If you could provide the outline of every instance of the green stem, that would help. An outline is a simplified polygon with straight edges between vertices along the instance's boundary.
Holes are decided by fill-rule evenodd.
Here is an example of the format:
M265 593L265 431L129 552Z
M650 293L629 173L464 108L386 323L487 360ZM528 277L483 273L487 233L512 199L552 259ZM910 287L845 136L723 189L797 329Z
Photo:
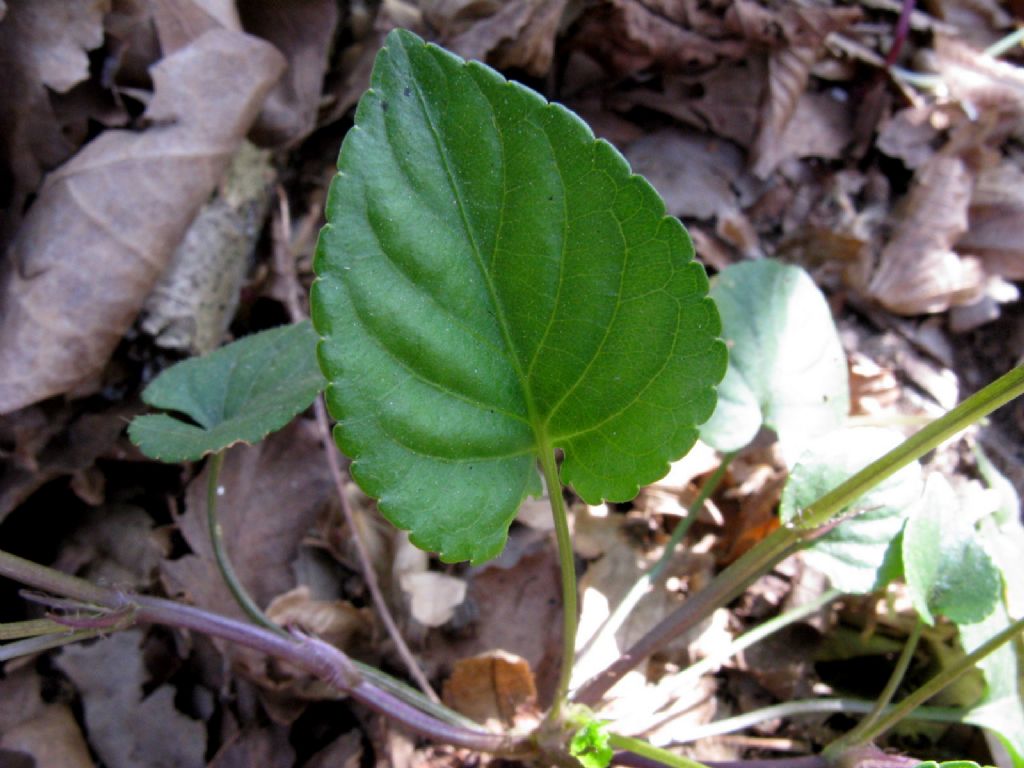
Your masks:
M689 599L604 670L585 683L573 697L576 702L593 707L614 684L639 663L738 595L761 574L767 572L787 556L825 532L822 527L866 492L903 467L918 459L966 427L1024 393L1024 366L1017 366L868 466L811 504L791 525L776 530L719 574L706 588Z
M754 581L801 546L799 532L788 528L778 528L732 563L703 589L691 596L677 609L660 622L604 670L581 686L573 697L575 702L592 707L629 671L646 658L672 640L696 626L714 611L738 596Z
M883 715L890 704L904 677L915 652L925 624L919 617L903 648L891 675L870 713L854 728L828 746L827 751L831 754L838 754L849 748L869 743L875 725Z
M959 405L920 430L893 449L808 506L799 519L799 527L804 530L818 528L860 497L905 466L918 459L967 427L1003 405L1024 393L1024 366L1017 366L964 401Z
M606 636L616 632L639 601L653 588L659 583L679 544L684 538L697 517L706 500L712 495L719 485L736 453L725 453L718 467L703 483L697 496L688 507L686 516L676 527L667 543L661 556L646 572L641 575L626 595L590 638L580 652L581 658L586 656Z
M48 619L31 620L12 622L0 624L0 641L8 641L53 634L65 634L70 630L67 626Z
M211 457L209 469L207 502L209 532L216 562L226 584L240 607L254 623L284 637L292 637L286 631L267 617L247 592L234 570L223 543L223 531L216 514L219 480L224 454L220 451ZM440 703L431 699L372 666L353 660L353 664L365 678L375 685L411 705L445 722L464 727L480 728L478 724L472 722Z
M691 728L686 729L674 743L686 743L743 730L767 721L810 715L822 715L839 713L848 714L868 713L875 707L876 701L837 698L827 699L796 700L767 707ZM927 722L964 723L965 710L941 707L919 707L908 719ZM892 711L895 707L891 705L884 709L885 714Z
M705 764L676 754L664 749L654 746L646 741L609 732L609 745L615 749L626 750L640 756L674 768L709 768Z
M691 680L711 671L715 666L736 655L774 633L816 612L841 596L844 592L832 588L810 602L786 611L735 638L720 651L712 654L691 665L679 674L682 679Z
M575 647L578 616L578 601L574 553L554 451L546 439L540 446L540 462L548 494L555 527L561 578L561 585L563 604L563 636L561 665L558 684L551 707L544 722L548 724L557 722L567 697L575 659Z
M1000 39L985 49L984 54L993 58L997 58L1008 52L1013 48L1021 46L1024 41L1024 28L1020 28Z
M0 663L21 657L39 653L69 644L93 638L105 633L104 630L96 629L76 630L72 631L65 627L61 633L50 633L0 645Z
M890 708L859 736L862 743L874 739L895 725L924 703L974 667L977 662L1024 630L1024 617L1016 621L973 651L941 671L930 680ZM834 742L825 748L823 755L831 760L845 745Z
M286 631L270 619L266 615L255 602L242 584L235 571L225 548L223 538L223 530L217 516L217 501L219 497L219 480L225 453L221 451L214 454L210 459L208 467L207 504L207 517L209 534L216 563L225 583L238 605L254 623L284 637L291 637Z

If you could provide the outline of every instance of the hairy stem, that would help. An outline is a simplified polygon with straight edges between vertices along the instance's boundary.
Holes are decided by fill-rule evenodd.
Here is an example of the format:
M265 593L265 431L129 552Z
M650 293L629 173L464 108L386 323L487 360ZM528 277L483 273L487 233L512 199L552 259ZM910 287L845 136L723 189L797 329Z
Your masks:
M669 615L614 662L580 688L573 700L591 707L624 675L651 654L741 593L752 581L792 553L828 530L830 521L866 492L905 466L916 460L971 424L1024 393L1024 366L1019 365L967 399L951 411L939 418L811 504L796 521L797 526L777 529L718 575L708 586Z
M688 508L686 517L677 525L665 547L661 556L645 573L641 575L623 599L590 638L580 652L580 658L585 657L605 637L617 631L636 605L648 592L659 584L668 565L671 561L676 548L683 539L696 519L699 512L705 502L716 490L736 453L724 454L718 467L703 483L697 496Z
M849 748L870 742L874 726L883 715L890 704L904 677L915 652L924 627L924 622L918 618L903 648L891 675L871 711L856 727L829 745L832 754L838 754Z
M555 527L560 568L563 605L563 636L561 666L555 696L545 721L549 724L557 722L567 698L575 659L575 646L578 617L578 601L574 553L554 451L545 441L540 447L541 466L548 495Z
M270 620L245 589L232 565L224 544L222 527L217 516L217 501L221 493L219 481L225 453L221 451L214 454L210 459L208 467L207 502L207 515L208 529L215 561L225 583L238 605L253 622L284 637L291 637L282 628Z

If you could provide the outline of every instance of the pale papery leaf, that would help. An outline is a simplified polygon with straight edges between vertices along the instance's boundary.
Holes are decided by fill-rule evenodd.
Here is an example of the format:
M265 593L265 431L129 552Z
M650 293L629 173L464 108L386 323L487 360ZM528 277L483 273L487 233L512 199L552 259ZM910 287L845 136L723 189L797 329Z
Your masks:
M113 634L91 645L70 645L64 648L56 665L72 680L82 699L85 727L90 745L107 768L138 768L141 764L158 768L201 768L205 766L206 728L202 722L190 718L175 707L175 688L164 684L146 696L143 689L148 677L142 653L143 630L133 629Z
M1024 240L1021 236L1021 224L1024 220L1024 172L1010 161L1004 162L980 174L972 195L968 212L969 228L956 243L956 250L980 257L988 273L1000 276L1008 280L1024 280Z
M325 75L330 62L339 18L339 4L332 0L280 0L272 3L239 3L239 12L246 30L272 43L285 55L289 65L284 75L271 91L255 124L251 138L261 146L292 146L304 138L316 127Z
M916 174L910 191L898 210L895 230L880 254L879 263L867 286L867 293L892 312L907 315L942 312L952 305L973 303L985 288L985 274L977 260L960 257L953 249L955 243L968 229L967 213L973 185L973 175L962 158L941 153L927 160Z
M0 176L8 176L10 186L0 218L0 246L17 224L29 196L35 192L45 171L56 167L75 150L74 143L62 132L49 92L64 93L89 77L88 52L102 45L104 37L103 18L110 5L109 1L68 3L63 0L40 0L13 4L0 27L0 58L5 86L0 91L0 134L5 138L0 158Z
M130 326L200 205L208 198L256 114L268 89L281 73L285 62L269 44L238 32L211 31L152 69L156 92L147 114L154 123L144 132L106 131L47 179L10 252L14 265L0 293L0 412L7 412L57 394L95 389L96 380L123 334Z
M968 114L982 117L993 135L1024 137L1024 69L1009 62L994 58L974 49L957 39L940 35L934 41L935 60L938 72L951 97L965 105Z

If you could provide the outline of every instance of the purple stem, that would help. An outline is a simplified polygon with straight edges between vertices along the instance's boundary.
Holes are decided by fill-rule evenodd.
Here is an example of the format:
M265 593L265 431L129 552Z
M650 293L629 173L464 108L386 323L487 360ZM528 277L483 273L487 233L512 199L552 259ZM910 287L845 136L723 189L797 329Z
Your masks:
M915 6L915 0L902 0L900 13L894 33L894 37L885 61L886 68L893 66L898 59L909 32L911 14L914 10Z
M261 652L290 664L333 685L359 702L399 723L410 731L434 740L478 751L507 755L528 755L536 751L528 736L495 734L463 728L443 722L421 711L363 679L345 654L333 646L310 637L285 637L258 626L219 615L199 608L164 599L140 595L131 595L102 587L0 550L0 575L30 586L80 601L79 610L97 607L116 612L126 625L131 617L135 622L159 624L195 631Z

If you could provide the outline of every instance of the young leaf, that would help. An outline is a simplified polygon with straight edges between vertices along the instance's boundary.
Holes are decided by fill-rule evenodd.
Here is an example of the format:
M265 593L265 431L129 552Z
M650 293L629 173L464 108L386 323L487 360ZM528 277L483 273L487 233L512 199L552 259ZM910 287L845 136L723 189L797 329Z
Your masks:
M570 741L570 754L577 759L584 768L607 768L615 754L609 743L610 739L606 723L592 720L581 726Z
M353 460L352 475L395 525L411 531L411 541L450 560L484 560L499 552L520 500L539 488L535 460L560 448L565 456L560 475L588 502L629 499L691 447L715 404L714 387L724 373L726 356L705 274L679 221L664 216L664 206L649 184L631 173L624 159L571 113L476 62L467 62L400 29L389 35L342 148L317 254L313 309L338 444Z
M311 404L324 385L315 354L317 336L310 323L306 321L247 336L202 357L183 361L165 370L147 386L142 395L143 400L153 407L181 414L191 420L164 414L146 415L135 418L129 427L128 436L147 456L167 462L195 460L239 442L256 443L271 432L280 429Z
M849 410L848 375L845 356L826 300L805 270L768 259L729 266L716 277L710 291L722 317L723 335L730 349L729 368L718 390L718 406L712 418L700 429L703 441L722 451L736 451L749 443L764 423L776 432L788 463L792 464L803 451L808 441L840 427Z
M1020 675L1019 642L1010 642L1001 646L977 663L984 677L986 688L983 698L966 713L964 721L989 730L1001 743L1008 753L1014 768L1024 768L1024 709L1020 689ZM962 645L966 652L971 652L1009 626L1010 618L1004 606L999 604L992 613L981 622L959 626Z
M915 462L889 478L853 504L845 513L854 516L814 541L804 558L829 577L834 587L853 594L872 592L894 575L887 567L895 554L893 547L904 525L907 508L919 499L921 493L920 466ZM800 510L902 441L902 435L893 431L874 428L853 428L832 433L811 443L792 471L784 489L780 505L780 516L784 523L799 517Z
M914 606L923 619L931 625L937 613L958 624L971 624L985 619L996 607L1002 595L1002 580L998 569L981 543L971 522L965 518L953 489L942 475L932 474L928 479L923 500L908 520L903 538L902 549L905 577Z

